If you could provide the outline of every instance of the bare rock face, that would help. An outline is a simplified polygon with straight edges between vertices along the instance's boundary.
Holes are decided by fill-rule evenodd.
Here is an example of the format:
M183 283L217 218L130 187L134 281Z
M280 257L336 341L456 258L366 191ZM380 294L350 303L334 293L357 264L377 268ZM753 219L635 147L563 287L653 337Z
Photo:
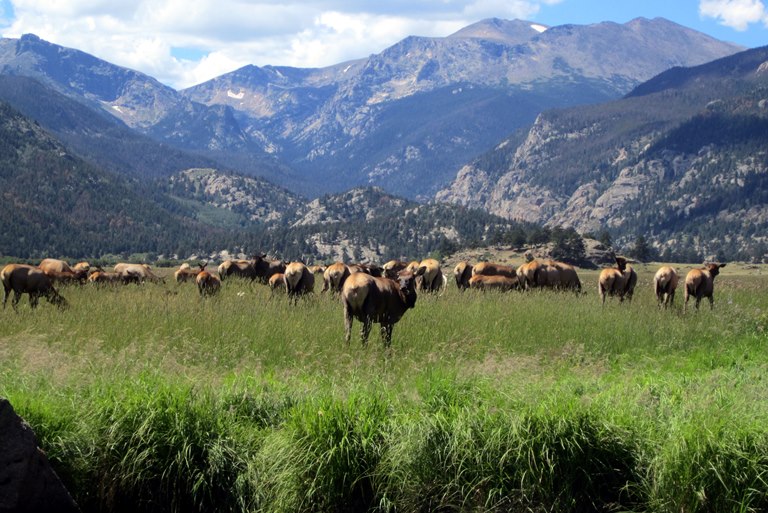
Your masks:
M11 404L5 398L0 398L0 512L6 513L46 512L59 513L80 512L79 508L52 468L46 456L38 446L37 440L30 426L15 413Z

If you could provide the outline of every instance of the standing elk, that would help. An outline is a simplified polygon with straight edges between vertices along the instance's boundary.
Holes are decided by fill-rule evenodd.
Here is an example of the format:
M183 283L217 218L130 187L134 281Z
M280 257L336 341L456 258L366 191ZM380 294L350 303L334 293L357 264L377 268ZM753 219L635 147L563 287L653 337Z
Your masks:
M469 281L472 276L472 272L473 266L469 262L463 261L457 264L454 268L453 272L455 280L457 287L460 291L466 290L470 286Z
M343 306L345 322L345 341L349 345L353 320L355 318L362 323L361 334L362 345L366 346L373 322L380 323L382 338L386 347L390 347L393 327L402 317L407 310L415 306L417 297L415 279L425 271L425 267L419 267L415 274L405 270L400 272L396 280L371 276L363 273L352 274L345 282L342 291L341 299Z
M512 277L501 275L487 275L479 274L471 277L469 281L469 287L472 289L487 291L485 290L495 290L503 292L509 291L517 288L518 284L517 276Z
M404 261L398 260L391 260L382 265L383 276L392 279L396 279L398 273L406 268L410 264Z
M658 302L660 308L663 305L665 309L673 304L676 290L679 279L676 270L670 266L663 266L658 269L654 276L654 289Z
M348 267L344 264L340 262L336 262L326 267L325 271L323 274L323 285L322 292L329 291L334 294L341 292L344 282L351 273Z
M314 275L302 262L291 262L286 267L283 279L288 297L295 303L300 296L312 293L314 290Z
M212 296L216 295L219 291L221 287L221 281L218 276L205 270L206 264L200 264L200 270L195 279L199 293L201 297Z
M621 303L625 297L631 302L635 285L637 281L637 275L633 268L628 265L625 257L615 257L617 267L603 269L599 275L598 286L598 290L603 306L605 303L606 295L614 296L618 296Z
M53 285L53 280L39 268L22 264L8 264L0 272L0 279L4 287L3 308L5 308L10 291L14 291L12 306L17 311L17 306L22 294L28 294L30 307L36 309L40 296L45 297L50 303L62 308L67 307L67 302L64 297L60 295Z
M228 260L224 262L218 267L218 271L221 278L223 280L230 276L235 276L254 280L258 279L262 283L267 284L269 279L273 274L285 272L286 264L281 261L266 259L266 254L257 254L250 260Z
M698 311L702 297L706 297L709 301L712 310L714 306L713 291L714 293L714 279L719 273L720 269L726 266L726 264L709 263L705 264L703 268L691 270L687 275L685 280L684 303L684 312L686 311L689 298L691 296L695 297L695 307Z
M268 285L273 296L279 289L285 291L285 278L283 273L276 273L269 278Z
M41 261L37 267L54 280L54 283L66 284L71 283L85 283L88 275L88 269L82 267L72 268L66 261L58 259L46 258Z
M174 272L174 278L177 283L184 283L189 281L196 282L197 275L204 269L205 265L199 264L199 269L192 269L190 265L186 262L181 264L179 268Z
M148 280L155 283L164 282L164 279L157 276L151 271L151 267L147 264L119 263L114 266L114 271L120 278L123 283L136 283L138 284Z
M421 274L421 279L420 290L427 292L436 292L446 285L446 279L442 273L440 263L435 259L429 258L421 261L418 268L425 270Z

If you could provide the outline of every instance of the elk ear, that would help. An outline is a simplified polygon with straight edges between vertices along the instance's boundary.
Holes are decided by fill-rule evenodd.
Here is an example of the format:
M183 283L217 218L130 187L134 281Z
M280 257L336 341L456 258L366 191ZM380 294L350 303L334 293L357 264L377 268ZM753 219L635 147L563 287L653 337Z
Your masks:
M719 263L719 268L722 268L726 266L726 264L724 263L720 264Z

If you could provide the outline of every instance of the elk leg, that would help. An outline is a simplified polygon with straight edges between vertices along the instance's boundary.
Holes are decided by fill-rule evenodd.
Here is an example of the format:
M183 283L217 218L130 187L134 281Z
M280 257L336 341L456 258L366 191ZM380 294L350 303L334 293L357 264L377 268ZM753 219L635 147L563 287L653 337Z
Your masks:
M393 326L392 324L382 324L381 329L381 335L384 342L385 347L390 347L392 334Z
M350 343L351 333L353 318L345 302L344 308L345 326L345 341L348 345Z
M362 346L366 346L372 326L372 321L370 317L366 317L362 323L361 334Z

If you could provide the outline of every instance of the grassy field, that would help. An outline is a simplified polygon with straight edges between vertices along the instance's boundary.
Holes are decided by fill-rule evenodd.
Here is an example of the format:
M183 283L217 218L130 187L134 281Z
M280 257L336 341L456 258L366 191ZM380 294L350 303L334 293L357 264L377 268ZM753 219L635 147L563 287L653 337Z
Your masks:
M461 293L452 286L441 296L423 296L394 329L392 348L385 351L375 330L367 347L359 346L357 321L352 345L345 345L340 302L318 293L294 306L261 285L240 281L225 282L220 296L202 301L192 284L152 284L105 289L70 287L62 290L71 307L63 312L44 302L33 312L23 299L17 314L7 307L0 327L0 392L33 427L50 459L84 511L555 511L743 512L768 510L768 276L762 268L730 264L716 280L715 308L682 314L682 289L671 311L658 310L650 281L657 266L638 266L638 289L631 305L612 301L601 309L596 291L597 272L580 271L585 293ZM679 266L682 275L693 266Z

